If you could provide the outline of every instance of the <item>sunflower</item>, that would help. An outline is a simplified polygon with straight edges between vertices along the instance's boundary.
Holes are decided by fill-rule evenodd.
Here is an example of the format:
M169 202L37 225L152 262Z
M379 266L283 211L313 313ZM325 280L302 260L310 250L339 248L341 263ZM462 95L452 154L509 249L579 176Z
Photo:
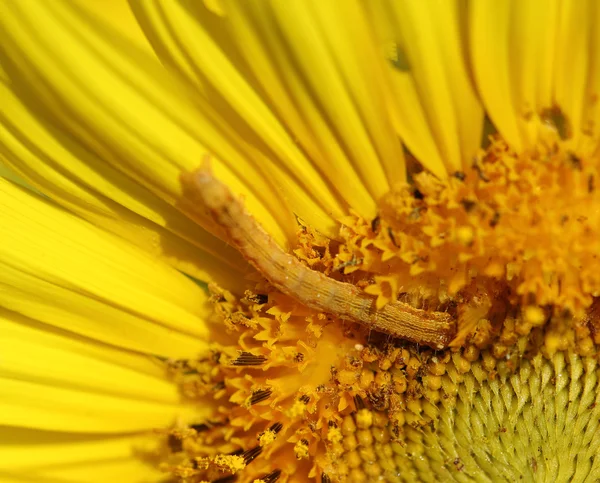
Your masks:
M8 482L251 482L600 481L600 366L600 4L596 1L374 1L64 0L3 0L0 4L1 31L0 230L0 480Z

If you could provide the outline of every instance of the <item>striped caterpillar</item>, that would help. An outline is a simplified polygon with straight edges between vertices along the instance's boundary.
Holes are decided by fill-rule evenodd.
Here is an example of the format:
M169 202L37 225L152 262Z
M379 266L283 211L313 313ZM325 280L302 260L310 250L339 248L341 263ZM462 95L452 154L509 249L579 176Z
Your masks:
M448 313L421 310L399 301L392 302L377 311L374 296L367 294L352 284L337 281L307 267L292 255L283 251L245 208L242 202L233 195L227 186L213 176L209 166L205 165L190 176L190 184L209 211L212 218L226 232L230 241L239 251L274 287L310 308L333 315L341 319L356 322L370 329L437 349L442 349L448 346L456 331L456 324Z

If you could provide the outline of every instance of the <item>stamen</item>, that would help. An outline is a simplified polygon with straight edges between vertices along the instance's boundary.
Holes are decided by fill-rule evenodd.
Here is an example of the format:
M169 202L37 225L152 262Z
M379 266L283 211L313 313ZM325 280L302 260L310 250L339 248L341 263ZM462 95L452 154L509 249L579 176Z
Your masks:
M213 176L207 164L192 175L192 187L199 195L216 223L225 230L231 241L247 260L275 287L308 307L334 315L341 319L356 322L371 329L424 345L439 349L446 347L454 336L456 325L450 314L417 309L404 302L394 301L377 310L375 297L364 292L352 284L337 281L305 266L297 259L280 248L253 217L245 209L243 203L232 194L228 187Z
M253 392L251 396L249 401L250 405L253 405L263 401L267 399L271 396L272 392L272 389L268 389L264 390L260 390Z
M246 465L250 463L260 455L262 451L262 447L261 446L257 446L243 453L242 456Z
M263 364L267 360L265 356L259 355L255 355L249 352L244 352L240 353L239 357L232 361L232 365L237 366L246 366L259 365Z
M354 397L355 407L356 405L356 410L364 409L365 408L365 404L363 400L359 395L355 395Z
M278 481L281 475L282 471L278 469L262 477L258 480L262 483L274 483Z

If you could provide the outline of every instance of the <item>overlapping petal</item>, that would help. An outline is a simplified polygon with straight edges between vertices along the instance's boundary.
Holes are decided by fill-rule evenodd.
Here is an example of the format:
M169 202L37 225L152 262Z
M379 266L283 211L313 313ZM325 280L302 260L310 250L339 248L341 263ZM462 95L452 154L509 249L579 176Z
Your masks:
M201 353L206 348L207 328L202 318L206 313L204 291L182 275L119 238L106 233L32 193L5 180L0 180L0 334L0 480L7 481L99 482L104 481L158 481L160 475L148 460L153 454L147 443L153 429L168 426L176 422L203 419L202 409L183 406L178 388L166 379L159 357L185 357Z
M205 292L194 283L165 264L145 254L130 244L79 219L53 204L0 178L0 305L37 320L109 343L143 352L176 357L191 356L203 350L209 332L204 319L209 315Z
M161 365L146 355L120 349L60 330L4 309L0 309L0 354L0 480L5 481L19 480L26 481L73 481L82 482L120 480L126 473L128 481L151 481L159 476L148 460L152 454L152 430L156 427L202 417L201 408L192 410L182 406L176 386L165 379Z
M400 142L393 136L381 93L377 88L381 75L381 67L373 47L369 29L355 1L328 6L327 2L239 2L223 5L222 11L209 10L203 3L184 0L171 2L150 1L129 2L160 57L192 83L200 96L227 113L229 122L240 124L239 115L251 128L245 136L267 143L274 156L268 163L268 172L284 185L294 211L309 222L316 217L308 211L307 200L314 200L335 217L339 217L346 203L367 217L374 214L376 200L386 191L390 178L400 180L405 175ZM317 222L316 227L320 229L325 225Z
M98 226L102 227L130 241L153 255L160 257L191 276L207 282L213 281L235 289L243 279L242 274L249 269L240 255L234 250L196 224L131 178L105 162L92 151L55 125L44 122L30 112L5 84L0 84L0 95L4 103L0 118L0 138L3 148L0 158L23 178L62 205Z
M0 480L6 483L18 482L23 483L39 482L44 483L103 483L108 481L139 482L161 481L165 477L148 462L136 456L149 446L146 437L138 435L127 435L109 436L94 434L78 434L16 428L0 427L0 453L3 458L0 470Z
M367 4L380 40L382 54L386 53L389 59L389 71L393 88L390 100L397 128L407 146L423 166L440 177L468 166L480 145L483 122L483 109L472 82L468 56L466 24L467 10L465 2L451 1L418 2L378 0Z
M390 183L405 179L405 167L399 139L395 136L382 89L386 84L382 57L378 53L374 36L360 3L353 0L339 3L313 1L307 2L266 2L255 1L225 5L225 16L232 21L228 30L246 59L252 59L248 66L269 102L278 113L281 120L306 148L315 164L334 188L359 212L364 212L388 189Z
M538 140L544 121L544 112L558 109L564 117L565 135L572 138L574 146L589 152L589 138L596 146L599 142L600 90L599 72L600 58L600 46L597 26L600 19L600 8L595 0L575 2L555 0L541 4L536 0L504 2L472 2L469 18L469 43L475 80L487 112L502 136L518 150L530 148Z
M264 153L261 164L266 172L283 185L294 211L308 220L339 215L343 202L335 197L318 172L314 170L303 153L294 134L287 133L274 116L270 107L263 102L243 75L243 62L235 62L225 54L222 35L218 42L213 37L220 26L210 25L218 20L199 2L146 2L130 2L133 10L161 59L168 65L172 66L194 85L196 95L208 109L215 108L237 132L243 132L245 139ZM323 228L332 220L316 221L316 226Z
M148 356L116 348L52 328L4 309L0 309L0 354L0 478L4 481L100 482L105 481L156 481L161 476L151 464L155 440L151 433L155 427L166 426L178 421L204 417L197 408L188 410L182 406L176 386L166 381L160 365Z
M122 173L165 201L210 228L203 211L184 199L181 175L198 167L207 154L215 155L214 169L236 192L245 194L247 205L280 243L284 244L293 233L293 217L283 194L276 186L275 181L261 174L267 151L245 139L243 132L223 120L223 116L213 108L201 104L182 83L176 81L156 60L85 9L85 2L6 2L1 5L3 26L2 62L10 81L10 87L37 117L57 126L115 170ZM171 212L161 213L163 218L170 219ZM321 210L321 217L330 217Z
M600 25L600 4L594 0L588 0L580 2L560 2L556 40L556 59L551 77L554 81L553 86L553 99L566 116L570 133L574 139L575 147L584 150L596 149L596 153L600 158L600 35L598 26ZM584 139L588 135L596 145L588 146Z

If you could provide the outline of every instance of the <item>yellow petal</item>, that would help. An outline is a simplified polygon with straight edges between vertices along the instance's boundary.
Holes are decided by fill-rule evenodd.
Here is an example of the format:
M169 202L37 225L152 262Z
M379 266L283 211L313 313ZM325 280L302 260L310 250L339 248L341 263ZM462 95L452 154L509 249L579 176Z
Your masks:
M197 95L206 111L217 110L227 123L243 136L245 142L250 143L262 152L260 160L253 160L251 155L242 163L249 166L258 161L264 176L272 178L293 210L314 227L332 234L335 227L333 220L341 214L343 206L319 171L312 166L303 151L303 139L280 123L272 109L261 97L247 77L246 61L239 56L226 55L232 48L224 20L205 8L202 2L184 5L178 2L132 2L132 8L160 57L165 63L178 71L195 86Z
M151 455L156 440L152 433L153 429L170 425L176 422L195 422L205 418L204 409L182 406L178 387L165 379L164 368L149 356L116 348L56 329L0 308L0 330L3 336L0 341L0 481L81 481L105 481L110 476L118 481L127 473L127 481L153 481L158 474L141 454Z
M226 13L231 20L230 31L244 57L253 61L248 64L269 102L282 121L295 136L330 183L355 210L366 216L373 215L373 203L388 189L389 183L404 180L405 170L400 143L395 135L383 93L385 81L382 58L378 56L373 36L359 2L353 1L339 3L321 2L273 2L272 6L264 2L254 1L227 5Z
M522 124L524 118L540 112L551 107L553 102L552 93L554 78L554 67L556 52L556 35L560 2L556 0L545 1L542 5L539 0L526 0L512 3L512 10L510 28L508 35L509 49L509 65L513 88L515 95L515 102L517 121ZM535 141L536 131L522 132L530 138L523 140L530 144ZM490 37L487 42L493 41Z
M566 116L576 146L584 147L583 136L590 136L595 144L594 149L600 148L600 35L599 31L600 19L600 4L595 0L582 0L577 2L561 2L558 11L558 18L556 36L556 59L552 72L554 100Z
M466 10L463 2L442 0L426 2L396 1L375 1L368 4L383 49L387 48L392 61L389 68L393 89L393 103L397 128L407 146L424 166L435 174L442 177L447 173L462 170L479 148L483 122L483 110L471 81L465 44L466 34L464 27Z
M595 155L600 159L600 27L600 4L597 2L590 2L592 7L590 13L590 18L588 22L589 36L589 66L587 76L587 82L584 94L582 119L581 124L582 132L591 137L596 144L596 150Z
M2 153L0 151L0 178L4 178L10 180L10 181L40 194L42 194L34 188L34 187L30 185L13 170L9 168L3 157ZM0 135L2 132L2 127L0 124ZM1 136L0 140L4 140Z
M544 112L559 107L567 122L567 134L573 138L574 146L582 145L591 136L598 145L598 122L600 114L599 89L600 50L597 25L600 20L600 9L596 0L571 2L528 0L501 2L473 2L469 15L470 42L475 80L487 111L497 129L517 151L529 148L537 141L543 126Z
M138 435L114 436L54 432L11 427L1 427L0 432L0 454L4 455L0 463L0 467L4 469L20 469L25 470L60 464L84 463L89 461L113 458L122 458L131 454L133 448L144 439ZM36 442L35 446L32 442Z
M4 309L0 309L0 329L3 335L0 341L0 426L11 426L59 431L111 433L147 430L172 424L177 420L203 416L182 405L178 388L159 373L160 366L150 356L123 350L56 330ZM156 369L150 367L154 362Z
M128 243L96 228L22 188L0 178L0 285L0 305L35 319L115 345L144 352L176 357L190 356L204 350L208 329L203 320L209 312L204 291L191 281L165 264L148 256Z
M61 332L0 307L0 330L2 337L0 344L2 359L0 366L0 377L25 380L57 387L69 387L83 391L95 392L166 403L177 402L176 393L172 384L166 380L164 370L158 361L149 356L122 350L65 332Z
M145 50L149 53L152 52L152 48L135 18L129 6L128 0L72 0L88 10L95 16L101 18L103 22L109 24L122 35L134 43L138 47Z
M23 483L54 481L83 483L90 482L140 482L157 481L164 478L151 464L138 457L136 451L145 449L147 445L146 437L140 435L110 436L53 432L9 427L2 427L0 431L0 479L4 482L19 481Z
M22 471L18 472L0 472L3 483L30 483L34 481L38 483L104 483L108 481L125 481L135 483L165 482L164 474L158 474L147 467L144 463L134 459L117 459L64 467L52 468L34 473Z
M190 220L135 181L102 160L91 151L73 139L58 126L42 122L31 114L7 86L0 83L0 96L3 100L3 109L0 115L0 140L4 162L31 184L67 208L93 223L118 235L139 246L151 254L162 258L179 269L200 280L216 282L233 290L240 289L243 276L242 270L249 270L241 256L234 250Z
M0 7L3 24L2 47L3 66L12 83L11 87L35 116L56 125L103 160L179 210L205 224L208 220L203 211L184 199L181 175L198 167L206 154L213 154L224 163L214 160L215 172L233 188L234 192L246 194L246 204L282 245L292 236L294 219L272 180L265 179L257 167L267 156L226 124L215 110L201 110L187 87L170 76L156 60L97 17L83 10L84 3L32 1L2 3Z
M50 386L46 384L0 376L0 424L5 425L50 430L80 432L114 433L145 430L172 425L183 411L176 400L169 404L128 397L92 392L66 386Z
M469 44L471 49L474 77L487 113L502 136L518 151L522 150L524 146L519 127L519 112L511 85L510 29L511 23L511 2L472 2L469 14Z

